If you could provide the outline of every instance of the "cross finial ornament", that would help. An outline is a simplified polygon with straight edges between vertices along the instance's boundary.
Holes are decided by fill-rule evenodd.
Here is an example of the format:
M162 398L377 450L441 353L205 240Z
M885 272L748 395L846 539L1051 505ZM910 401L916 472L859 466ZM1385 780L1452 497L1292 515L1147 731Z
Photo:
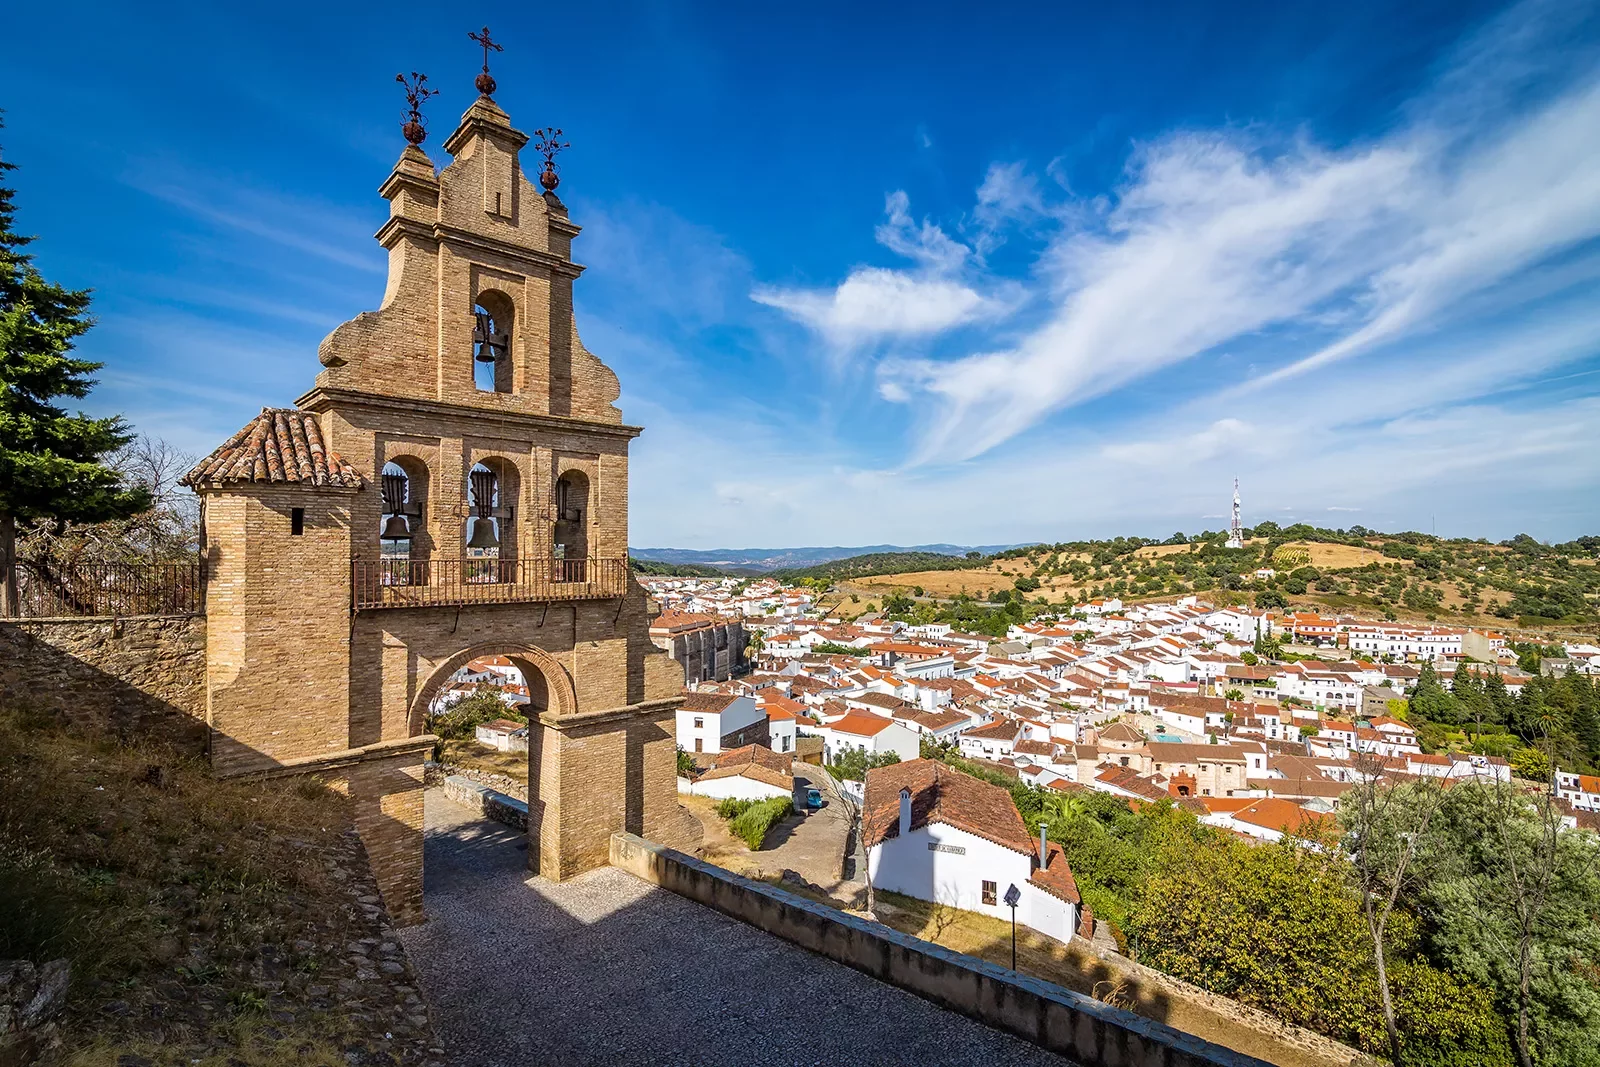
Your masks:
M492 40L489 27L484 26L480 32L469 31L469 38L483 47L484 58L482 71L475 80L475 86L485 96L492 95L496 88L496 83L489 73L489 51L502 52L504 47Z
M426 88L427 75L413 71L409 79L403 74L396 74L396 81L404 86L408 108L405 121L402 126L403 135L410 144L419 146L426 139L426 125L421 113L421 108L428 98L439 93L438 91Z
M540 184L548 192L554 192L560 181L554 157L562 150L570 147L570 143L562 142L563 130L559 128L549 128L535 130L534 149L544 156L545 166L540 176Z

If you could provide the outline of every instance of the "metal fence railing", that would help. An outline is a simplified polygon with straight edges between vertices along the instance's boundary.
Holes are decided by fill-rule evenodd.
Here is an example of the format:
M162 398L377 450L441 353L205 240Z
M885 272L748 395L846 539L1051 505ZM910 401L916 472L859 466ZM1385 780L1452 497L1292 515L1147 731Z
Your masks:
M78 563L59 565L20 560L16 569L21 617L104 617L173 614L196 614L204 611L204 577L202 564L198 560L179 563Z
M492 557L358 560L353 563L353 600L355 609L483 604L614 598L625 594L630 568L627 558L556 559L503 559Z

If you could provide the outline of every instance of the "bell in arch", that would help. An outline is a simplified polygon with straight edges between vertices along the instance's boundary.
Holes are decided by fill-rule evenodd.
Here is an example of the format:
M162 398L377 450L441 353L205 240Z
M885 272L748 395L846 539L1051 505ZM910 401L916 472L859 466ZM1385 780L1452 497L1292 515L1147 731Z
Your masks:
M411 536L406 518L400 514L392 514L386 521L381 534L381 540L392 541L409 540Z
M492 519L484 517L474 518L472 533L467 545L468 549L486 550L499 548L499 543L494 530L494 523Z
M475 311L473 340L476 351L475 359L479 362L494 363L504 359L507 353L509 338L505 331L499 329L489 313L480 308Z

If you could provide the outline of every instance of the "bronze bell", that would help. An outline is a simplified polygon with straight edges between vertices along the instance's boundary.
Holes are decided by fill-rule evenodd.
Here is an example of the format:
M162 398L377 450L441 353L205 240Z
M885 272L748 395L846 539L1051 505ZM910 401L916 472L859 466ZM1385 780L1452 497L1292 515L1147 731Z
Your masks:
M386 521L380 536L382 540L391 541L409 540L411 536L406 518L400 514L393 514Z
M485 517L474 518L472 534L467 546L470 549L478 549L482 550L497 549L500 545L495 533L493 520Z
M479 310L474 313L473 341L477 348L475 359L479 362L494 363L504 359L508 349L508 337L505 331L497 329L493 318L486 312Z

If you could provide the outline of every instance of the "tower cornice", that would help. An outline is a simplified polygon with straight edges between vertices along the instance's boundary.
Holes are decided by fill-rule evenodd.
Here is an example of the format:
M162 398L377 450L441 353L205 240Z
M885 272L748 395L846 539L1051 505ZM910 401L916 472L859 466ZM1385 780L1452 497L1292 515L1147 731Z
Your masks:
M465 250L498 256L542 267L554 273L573 278L579 277L585 270L584 266L546 251L532 249L437 222L430 224L399 216L391 216L374 236L385 249L390 249L404 237L411 237L435 243L446 243ZM579 227L569 226L574 236Z

